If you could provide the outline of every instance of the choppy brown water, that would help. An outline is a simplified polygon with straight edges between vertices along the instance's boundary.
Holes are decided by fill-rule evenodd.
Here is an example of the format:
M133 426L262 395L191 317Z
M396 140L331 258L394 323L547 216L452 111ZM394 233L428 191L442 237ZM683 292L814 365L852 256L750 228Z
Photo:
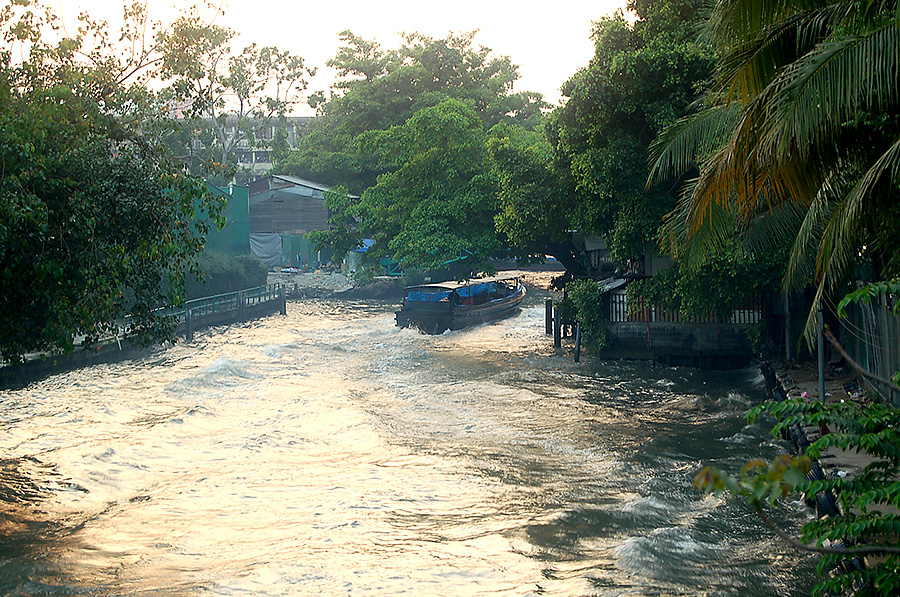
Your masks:
M193 345L180 345L136 362L94 367L50 378L25 390L0 392L0 595L803 595L813 583L814 563L777 543L745 508L692 491L691 480L705 462L736 467L746 459L778 450L766 428L744 426L743 413L762 397L754 371L718 374L629 363L575 363L554 353L537 306L497 324L432 337L394 328L389 303L290 303L288 315L204 333ZM791 517L805 516L797 504Z

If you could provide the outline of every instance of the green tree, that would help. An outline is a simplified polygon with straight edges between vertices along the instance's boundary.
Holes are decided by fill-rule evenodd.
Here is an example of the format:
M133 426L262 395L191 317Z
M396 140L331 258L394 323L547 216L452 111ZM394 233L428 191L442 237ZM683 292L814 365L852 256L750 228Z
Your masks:
M272 123L290 113L301 100L307 87L306 75L314 75L315 70L306 67L302 58L272 46L248 45L238 53L233 52L230 45L235 33L232 29L203 21L199 15L192 13L180 16L168 27L157 31L155 38L158 64L154 74L169 85L162 94L178 106L179 117L185 117L181 130L185 133L174 137L184 146L196 140L217 152L217 160L234 168L237 164L233 154L241 146L269 148L273 139L269 132Z
M361 247L363 238L359 226L361 219L362 208L358 197L350 195L345 187L338 186L331 188L324 193L324 205L330 213L329 220L330 227L326 230L316 230L309 233L309 239L319 247L331 247L337 257L346 256L348 252Z
M162 126L147 116L160 113L151 93L128 78L151 64L143 50L119 56L111 49L104 52L105 27L84 17L78 38L53 39L54 14L27 0L21 0L0 10L0 26L5 44L0 55L0 357L14 363L33 350L60 352L72 350L74 337L81 335L88 344L123 327L123 317L130 316L129 335L141 342L170 337L173 323L155 312L156 307L183 300L184 273L202 247L206 224L192 219L198 204L216 220L220 206L208 196L204 182L182 174L180 168L169 161L155 134ZM142 19L142 12L126 8L126 18ZM24 61L12 62L13 54L25 55ZM123 37L137 29L132 21ZM87 46L91 31L97 44Z
M519 75L508 57L493 57L489 48L474 45L475 33L449 34L445 39L435 39L416 33L407 35L400 48L389 51L346 30L340 36L344 44L328 65L336 68L340 77L327 101L321 96L315 96L319 116L309 132L301 141L298 150L276 165L277 172L297 175L333 185L343 185L356 195L375 185L378 176L392 169L384 159L370 151L372 146L363 142L362 136L401 125L423 108L432 107L449 98L463 101L478 115L486 130L503 120L534 127L540 122L541 110L545 105L538 94L524 92L512 93L512 85Z
M720 58L716 78L700 109L668 130L657 145L655 171L666 175L699 166L699 177L689 185L678 208L672 212L666 227L671 244L687 258L716 248L739 231L745 238L764 227L767 232L756 240L791 243L792 249L784 285L789 290L815 284L817 303L826 292L838 290L859 264L871 265L876 281L895 276L900 268L900 209L896 200L900 170L897 72L900 68L900 21L897 1L793 2L722 0L715 4L706 31ZM808 318L807 337L813 339L815 317Z
M365 150L378 157L379 165L387 171L378 177L377 183L364 191L358 203L344 200L342 204L346 209L333 222L347 225L340 231L332 231L331 235L353 234L352 226L356 228L356 238L369 237L377 241L369 251L372 257L388 257L400 261L404 266L425 269L440 269L452 265L463 278L486 267L489 258L503 248L494 229L494 215L497 209L497 190L485 149L486 135L479 115L466 104L458 100L447 99L435 106L421 109L403 124L384 131L373 131L360 138ZM337 206L332 197L330 206Z
M614 256L621 263L641 255L647 242L654 242L663 217L675 205L675 194L671 184L646 187L648 147L658 132L681 116L698 95L701 86L711 74L712 55L706 46L696 42L696 19L701 2L697 0L671 0L666 2L632 1L627 6L639 17L631 24L621 12L597 21L593 32L595 55L587 66L576 73L562 87L566 102L550 114L547 123L548 138L555 151L556 167L565 174L569 189L557 200L557 210L566 220L568 228L606 237Z
M553 255L570 273L582 273L584 264L572 242L568 221L560 213L560 202L567 192L568 176L554 167L553 149L541 131L531 130L514 123L502 122L491 129L487 144L488 151L498 185L498 211L495 217L495 225L513 254L522 262L542 260L545 255Z
M825 579L814 588L813 595L838 594L893 596L900 591L900 507L900 411L877 403L863 407L851 401L832 404L794 398L781 402L770 402L753 409L747 418L751 423L764 412L777 418L773 434L778 435L794 426L812 425L820 428L829 427L835 431L819 438L799 457L782 456L769 463L759 460L750 461L736 477L714 467L707 467L697 477L694 485L705 491L726 492L744 499L776 534L795 547L822 555L817 571ZM798 538L789 535L770 518L767 512L789 496L798 494L813 500L820 492L830 492L836 499L840 513L805 523ZM820 458L829 447L867 454L872 459L854 477L817 478L810 474L813 459ZM861 567L861 558L868 558Z

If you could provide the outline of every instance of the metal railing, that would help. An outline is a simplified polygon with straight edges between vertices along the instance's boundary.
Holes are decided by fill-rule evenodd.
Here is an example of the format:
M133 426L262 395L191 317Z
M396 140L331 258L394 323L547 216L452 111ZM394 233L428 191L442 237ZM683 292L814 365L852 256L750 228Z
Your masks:
M280 302L282 315L285 313L285 291L282 284L268 284L263 286L186 301L182 307L165 307L157 310L158 315L175 318L176 325L183 328L187 340L192 341L194 330L203 325L203 319L219 314L234 313L236 321L246 320L248 308L275 302ZM130 321L126 318L124 330L130 328Z
M175 310L171 313L183 321L189 312L192 317L201 317L213 314L244 309L253 306L282 299L283 287L279 284L269 284L259 287L186 301L183 308Z
M284 287L280 284L269 284L259 287L187 301L180 313L174 313L178 320L178 324L184 324L186 340L193 341L193 332L202 323L202 319L218 314L229 313L234 313L236 320L241 321L246 320L248 308L277 301L281 303L281 313L285 311L285 298Z
M723 317L713 313L687 318L683 317L678 311L664 309L647 305L642 297L629 303L625 293L613 293L609 295L609 322L614 323L633 323L642 322L708 324L756 324L761 322L762 312L761 303L759 297L750 297L737 306L730 316Z

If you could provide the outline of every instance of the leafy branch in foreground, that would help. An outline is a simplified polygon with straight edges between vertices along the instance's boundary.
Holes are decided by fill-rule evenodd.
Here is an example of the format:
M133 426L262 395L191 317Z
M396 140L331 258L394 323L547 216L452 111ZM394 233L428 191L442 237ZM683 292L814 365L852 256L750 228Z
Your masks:
M859 303L866 304L871 300L877 297L893 295L897 296L900 295L900 279L894 279L896 280L876 282L865 285L846 295L838 304L837 309L839 317L846 318L847 314L846 308L852 303L859 304ZM900 316L900 301L896 301L893 307L893 313Z
M63 37L52 10L32 0L18 0L0 10L0 325L0 362L21 363L31 352L65 353L74 350L76 337L85 348L124 330L137 345L173 337L174 321L156 311L158 307L182 302L186 270L196 274L196 260L211 225L222 225L223 200L214 199L201 179L186 174L158 143L158 133L168 127L160 102L140 77L132 84L125 80L153 62L139 49L137 27L145 23L145 11L138 4L126 10L127 22L120 39L134 44L133 53L109 45L106 24L83 16L78 37Z
M746 500L760 516L763 522L794 547L823 555L817 570L824 580L815 587L813 594L897 595L900 590L900 412L880 404L860 405L850 402L832 404L795 398L780 402L768 402L753 409L747 416L751 423L762 414L773 416L778 420L772 432L776 436L796 425L835 428L812 443L805 453L797 457L781 455L770 463L759 460L750 461L736 477L714 467L707 467L696 478L695 487L707 492L728 493ZM778 506L789 495L798 494L812 500L818 493L831 491L840 507L840 514L824 517L806 524L802 527L799 539L792 537L770 519L766 509ZM818 459L827 449L837 449L868 456L867 463L853 476L816 479L811 475L812 459ZM865 567L854 566L853 559L865 557Z

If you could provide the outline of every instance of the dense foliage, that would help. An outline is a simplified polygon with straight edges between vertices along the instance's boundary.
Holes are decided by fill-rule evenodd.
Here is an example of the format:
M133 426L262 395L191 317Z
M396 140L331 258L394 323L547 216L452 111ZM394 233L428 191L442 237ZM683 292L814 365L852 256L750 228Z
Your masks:
M359 199L352 198L339 186L340 192L330 192L326 198L327 205L333 212L331 230L314 233L310 238L321 244L328 244L338 251L356 248L364 237L376 240L365 256L373 263L386 257L420 268L453 270L454 275L465 276L488 267L488 259L500 251L501 246L494 230L494 215L496 211L496 187L485 147L486 134L479 116L466 104L457 100L445 100L442 104L420 110L403 124L384 131L372 131L360 140L388 171L379 176L375 185L365 190Z
M183 301L184 274L203 245L207 224L192 219L198 205L216 220L221 206L208 195L204 182L182 174L154 139L161 126L151 115L160 113L146 87L126 84L127 74L139 68L145 59L138 53L119 59L104 47L86 48L87 33L104 34L103 27L86 21L79 37L53 42L42 37L53 29L54 16L23 0L3 8L0 19L5 46L0 51L0 342L0 357L13 363L33 351L66 352L80 335L87 345L122 328L124 316L130 316L129 334L140 343L170 336L173 323L154 313L157 306ZM14 50L26 59L13 62Z
M474 266L490 250L504 249L521 258L552 254L576 273L585 267L570 239L572 229L609 237L616 256L624 260L641 255L675 200L668 185L644 189L647 174L647 148L657 131L681 115L709 75L712 62L708 51L696 43L693 26L698 2L675 0L663 3L631 2L638 19L631 23L621 14L602 19L595 28L596 56L563 87L568 100L541 123L542 102L535 94L511 92L517 73L507 57L493 58L486 48L474 46L474 34L453 35L437 40L413 33L398 50L386 50L347 31L341 35L345 45L330 63L343 77L328 100L319 96L320 116L295 153L277 163L276 170L343 186L362 196L361 207L346 206L338 225L381 233L376 254L404 260L405 264L430 267L471 252ZM478 201L470 222L458 208L451 216L444 207L448 193L458 196L459 185L444 180L433 206L425 208L432 195L417 191L414 198L402 195L412 189L411 146L399 148L411 138L410 130L446 110L447 100L457 100L457 113L464 105L480 123L479 141L465 134L469 151L436 145L429 150L429 159L447 149L440 161L447 174L472 176L466 202ZM397 200L397 209L385 209L387 202ZM444 235L428 228L448 226ZM493 227L485 220L490 210ZM476 121L467 117L473 132ZM347 234L330 235L346 240Z
M783 286L788 291L814 285L817 303L827 292L838 292L848 280L869 268L876 282L849 295L840 305L890 291L900 264L897 192L900 179L898 136L900 8L895 0L785 2L764 0L718 0L713 6L704 32L717 51L716 79L695 111L664 131L653 149L653 173L661 177L698 170L700 176L687 182L682 199L668 217L662 235L669 251L688 267L704 263L716 252L739 243L757 254L776 254L781 247L789 247ZM744 497L773 529L792 544L823 553L819 571L828 574L815 593L895 595L900 587L900 523L895 512L900 504L898 414L887 406L790 400L765 405L751 412L751 420L763 411L779 418L776 431L803 424L831 427L832 433L820 437L800 458L781 457L772 463L750 462L738 478L710 468L697 478L704 489L723 490ZM765 510L796 491L812 496L823 489L835 492L842 513L804 525L801 544L770 522ZM806 479L810 460L830 447L862 452L873 460L855 476L818 481ZM806 328L809 341L816 337L814 304ZM864 567L846 564L857 555L874 555ZM838 540L854 546L846 548L829 545Z
M727 318L743 302L750 297L777 291L785 265L778 255L760 255L739 251L734 246L707 256L696 268L679 264L648 279L634 281L628 285L629 298L643 297L652 305L679 312L686 318L701 317L710 314Z
M487 147L498 186L498 211L494 219L496 228L512 252L522 263L551 254L571 272L580 274L584 269L583 262L571 240L570 225L562 210L569 192L566 173L562 173L555 167L552 147L542 132L529 130L502 122L490 131Z
M197 265L201 274L188 274L186 282L186 299L192 299L223 294L261 286L266 284L268 272L265 264L256 257L252 255L227 256L218 252L206 251L200 255Z
M577 280L566 285L567 295L565 302L569 304L560 306L570 311L570 316L582 324L582 344L594 355L600 355L602 349L608 345L608 321L604 318L603 299L599 291L597 283L591 280Z
M697 478L696 486L708 491L726 491L745 498L772 528L795 546L822 553L818 569L824 580L814 589L813 594L896 595L900 589L900 429L900 413L894 408L878 404L860 405L850 401L832 404L796 398L780 402L770 402L753 409L747 417L751 423L762 413L776 417L775 436L797 424L831 428L832 432L820 437L799 457L782 456L772 462L752 461L745 466L738 478L713 468L707 468ZM841 514L817 519L804 525L799 539L791 538L772 523L765 511L793 494L798 493L812 498L822 491L831 491L840 506ZM872 460L853 476L810 480L811 459L817 459L829 448L860 452L870 456ZM855 564L852 560L868 556L865 567Z
M422 109L436 106L447 99L459 100L476 113L486 131L499 122L511 122L532 128L540 122L543 102L537 94L511 91L513 83L519 76L509 57L493 57L489 48L474 45L475 33L451 34L441 40L415 33L408 35L399 48L389 51L346 30L340 35L344 45L328 64L337 70L340 78L327 101L321 96L317 98L319 115L308 134L302 139L299 148L276 165L277 171L300 176L332 185L343 185L356 195L375 184L378 176L391 169L382 157L374 154L363 138L373 131L384 131L403 124Z
M437 40L418 34L409 35L400 49L388 51L349 32L341 34L346 44L330 63L342 76L329 100L319 105L320 115L310 133L302 139L299 150L278 163L277 170L325 182L360 195L359 201L351 201L346 192L328 197L334 229L312 235L317 242L330 245L339 253L357 247L365 237L376 241L365 257L376 265L382 257L399 261L406 267L451 270L452 275L464 277L489 266L487 260L504 249L493 222L498 211L497 177L487 148L492 126L518 129L537 125L543 103L536 94L511 92L518 73L507 57L493 58L488 48L474 46L474 32Z
M555 209L565 219L568 227L589 234L605 236L616 260L622 264L643 254L647 243L655 244L662 218L675 204L676 195L671 183L646 186L648 171L648 147L658 132L681 116L698 95L712 68L712 53L696 40L698 10L703 3L698 0L669 0L665 2L631 1L628 6L638 18L631 24L621 12L599 20L594 28L595 55L587 66L571 77L561 89L568 100L548 116L547 131L556 161L555 166L567 182L566 192L557 199Z
M719 56L715 82L698 110L667 130L656 151L655 171L666 174L699 167L700 176L687 187L684 198L666 224L671 249L687 258L713 250L739 232L759 246L788 242L792 247L785 283L790 290L815 284L819 301L825 292L838 290L860 264L870 266L876 282L900 272L900 208L896 199L900 177L899 124L900 90L896 76L900 66L900 13L896 0L787 2L768 0L719 0L708 21L707 33ZM807 335L812 340L815 317L808 318ZM751 236L765 226L766 234Z
M364 192L361 200L363 229L376 241L374 251L420 268L437 269L466 259L465 275L483 270L488 259L501 250L494 229L493 217L496 212L496 190L485 150L485 133L481 119L468 105L458 100L446 100L436 106L425 108L417 112L402 125L365 136L364 143L388 170L378 177L377 183Z

